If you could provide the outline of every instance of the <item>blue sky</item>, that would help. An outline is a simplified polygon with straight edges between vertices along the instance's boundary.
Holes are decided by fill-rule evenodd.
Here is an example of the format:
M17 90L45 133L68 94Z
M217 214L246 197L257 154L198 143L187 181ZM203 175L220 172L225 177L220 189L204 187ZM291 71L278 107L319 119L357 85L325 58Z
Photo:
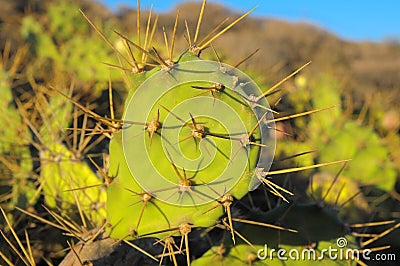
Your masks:
M400 1L394 0L371 1L349 0L337 0L333 1L313 0L298 1L294 0L290 1L266 0L247 0L243 1L235 0L231 1L225 0L210 0L207 2L216 3L221 3L237 11L242 13L257 5L258 7L252 16L261 16L270 17L287 20L295 22L300 21L306 21L317 25L347 40L362 41L366 40L373 41L381 41L387 39L395 39L400 40ZM186 2L183 0L141 0L142 8L148 9L153 3L155 12L164 12L170 10L179 3ZM120 5L125 5L136 7L136 0L98 0L114 10Z

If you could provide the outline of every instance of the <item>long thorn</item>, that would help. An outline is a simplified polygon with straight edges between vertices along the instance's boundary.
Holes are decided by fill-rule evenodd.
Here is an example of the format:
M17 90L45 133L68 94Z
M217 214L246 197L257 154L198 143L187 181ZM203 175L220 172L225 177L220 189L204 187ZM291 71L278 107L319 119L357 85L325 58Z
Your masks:
M17 247L15 247L15 246L7 237L3 232L4 231L0 230L0 233L6 241L7 243L11 248L18 256L23 262L25 265L30 266L31 266L31 265L22 254L18 251ZM13 265L15 264L10 264Z
M141 46L141 13L140 0L137 0L137 30L138 45Z
M233 68L237 68L243 63L249 59L254 55L261 49L259 48L258 47L255 51L250 54L240 61L235 65L234 64Z
M138 246L126 240L123 240L123 242L124 242L130 246L134 248L140 252L146 255L157 262L159 261L159 260L149 253Z
M331 190L333 186L336 182L338 178L343 171L346 166L347 166L347 162L345 162L341 168L335 176L333 181L332 181L325 194L322 198L322 201L325 201L326 197L330 194L329 193Z
M11 232L18 244L18 245L23 253L26 259L28 259L28 262L30 262L30 257L24 246L23 247L22 243L19 238L12 226L5 212L1 206L0 209L0 210ZM26 265L35 265L30 263ZM22 256L19 255L21 258L22 259L24 260Z
M67 239L67 243L70 249L76 258L79 264L79 265L83 266L84 265L81 259L76 251L69 241Z
M131 41L125 36L122 34L116 31L114 31L116 34L131 44L137 49L143 53L144 53L152 59L161 65L165 65L165 62L162 60L161 60L155 56L154 56L150 53L142 48L142 47Z
M181 182L185 181L184 180L184 178L179 171L174 162L172 159L172 158L169 152L168 151L167 149L166 152L166 153L169 160L171 164L172 165L175 172Z
M157 15L154 21L153 27L151 33L148 43L144 48L147 52L149 46L153 45L152 44L152 41L157 27L159 16L160 15ZM146 64L147 58L147 54L143 54L142 59L142 63L145 64Z
M146 27L145 38L143 47L146 51L147 48L149 35L151 22L152 13L153 5L152 5L150 9L148 18ZM142 62L143 60L143 54L142 56Z
M152 47L152 51L153 50L160 61L160 63L161 61L163 65L168 68L169 66L162 58L158 52L155 47Z
M190 125L185 121L177 115L164 106L160 104L160 106L164 109L169 113L175 117L177 119L183 123L185 123L183 124L190 127Z
M10 266L14 266L15 264L10 261L2 251L0 251L0 256L3 260L4 261ZM0 232L3 236L4 238L5 234L4 236L1 230Z
M27 215L32 217L38 220L39 221L49 225L55 228L57 228L63 231L69 232L69 230L65 228L65 227L52 222L41 217L37 215L26 211L17 207L16 208L16 209Z
M201 46L204 41L205 41L222 27L229 19L229 18L230 17L226 18L221 22L212 30L197 44L200 46Z
M278 87L288 80L289 79L295 75L311 63L311 61L305 64L301 67L299 68L295 71L286 77L284 78L269 89L260 96L259 95L258 100L267 95L273 91Z
M192 47L191 37L190 35L190 31L188 25L187 20L185 20L185 27L187 36L187 40L189 44L189 47Z
M359 228L375 226L379 226L384 225L391 224L395 222L395 220L389 220L387 221L371 222L365 223L361 223L353 224L349 225L349 227L354 228Z
M173 61L173 55L175 43L176 38L176 34L177 30L178 22L180 11L179 9L178 9L175 21L172 37L170 52L169 57L170 63L174 62Z
M121 53L108 39L97 27L89 17L80 9L79 11L80 11L83 16L88 22L92 27L100 36L110 47L114 52L123 58L126 62L132 66L129 60L124 56Z
M251 13L258 7L256 6L237 19L222 30L205 43L199 47L200 52L202 50L216 39L227 31L243 19Z
M201 24L203 19L204 12L206 4L206 0L203 0L202 6L200 12L198 20L195 34L194 38L193 43L196 44L198 36L200 29Z
M168 55L170 55L170 53L168 39L165 28L164 26L162 27L164 40L166 49Z
M261 226L275 229L285 231L294 232L292 233L297 233L298 231L294 229L290 229L275 225L249 220L237 218L233 218L232 220L239 222L248 224Z
M81 203L77 195L75 190L74 190L70 192L73 194L74 200L76 204L80 218L82 222L82 224L84 228L88 228L87 225L86 221L82 208ZM70 179L70 187L73 188L73 181L71 176Z
M27 247L27 249L29 256L28 258L31 263L32 266L36 265L34 259L33 255L30 241L29 236L27 230L24 230L25 234L25 239Z
M255 131L259 126L262 120L264 120L264 119L269 112L266 112L257 122L256 124L248 134L248 138L250 138Z
M349 198L343 202L337 207L340 208L341 208L350 202L356 197L362 193L361 189L360 191L357 192Z
M111 77L109 80L109 101L110 115L112 120L116 119L115 118L114 110L113 99L112 84Z
M285 116L280 118L270 119L272 120L267 120L264 122L268 123L273 122L277 122L291 119L307 115L315 113L326 110L331 109L336 107L337 106L332 106L330 107L322 108L308 111L296 114Z
M305 170L317 168L330 165L342 163L350 161L351 160L341 160L337 161L325 163L322 163L309 166L299 167L292 168L279 170L271 171L268 172L268 175L275 175L279 174L295 172Z
M378 235L374 237L373 238L361 243L361 247L365 247L366 246L388 234L396 229L400 227L400 223L397 223L397 224L390 228L384 231Z

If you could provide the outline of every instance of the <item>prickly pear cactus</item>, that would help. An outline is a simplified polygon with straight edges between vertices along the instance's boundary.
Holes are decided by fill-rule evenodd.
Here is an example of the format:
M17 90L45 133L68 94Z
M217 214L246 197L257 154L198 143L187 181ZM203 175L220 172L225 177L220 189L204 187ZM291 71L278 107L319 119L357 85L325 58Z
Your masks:
M26 177L31 170L33 161L29 160L30 154L28 147L24 147L29 141L29 136L28 129L24 123L17 109L12 103L13 99L12 93L9 82L8 75L6 72L0 71L0 84L1 96L0 100L1 106L1 123L3 126L0 132L3 139L0 145L0 154L9 154L16 159L20 156L27 159L21 161L18 167L20 171L14 172L14 175L18 178Z
M184 58L188 61L177 60L176 64L160 70L144 81L131 95L126 101L123 119L127 127L112 139L110 145L110 176L116 177L108 188L107 212L109 221L112 225L111 237L125 237L133 233L141 235L162 231L151 235L161 238L172 233L165 229L179 228L182 224L189 224L193 227L207 227L213 225L235 199L240 199L261 182L257 177L262 162L263 168L269 168L274 150L274 131L266 127L273 124L269 107L261 92L247 76L232 67L214 62L199 60L198 56L183 54L180 58Z
M16 206L25 208L35 203L39 196L35 194L36 189L34 183L28 179L31 174L33 165L30 151L28 145L31 137L29 131L13 101L12 88L13 73L8 72L7 66L0 65L0 110L1 114L0 119L2 126L0 130L0 134L2 138L0 145L0 173L1 177L0 194L0 199L11 199L6 205L8 209L12 209ZM7 177L15 177L13 180ZM4 204L3 200L0 200L0 203ZM2 61L6 61L4 57Z
M285 196L294 194L269 180L270 175L315 168L326 164L311 165L315 162L310 158L298 168L269 171L275 149L275 126L273 112L264 96L272 91L262 92L248 76L233 67L217 62L201 60L201 51L215 39L211 38L206 44L195 45L205 5L204 0L193 43L189 40L190 48L176 58L172 57L173 43L169 51L167 37L165 37L169 59L163 60L156 48L140 47L141 37L137 36L137 44L118 34L128 45L137 48L138 53L130 58L140 58L129 65L132 69L129 94L125 102L123 114L110 142L109 150L110 156L109 175L112 179L107 188L107 221L111 224L107 231L112 238L135 241L147 237L155 237L164 247L160 264L169 251L171 262L178 266L174 252L180 253L184 245L187 265L192 261L189 249L189 234L194 231L203 236L210 233L211 245L193 261L194 266L219 261L221 265L265 264L262 254L256 252L264 249L266 243L275 248L281 247L294 248L299 252L320 242L325 246L339 245L336 239L347 241L345 237L349 238L354 246L355 240L349 235L351 230L336 210L322 201L301 203L294 199L290 203ZM262 182L271 194L286 202L268 210L257 206L248 210L232 207L237 203L244 205L243 197L251 198L250 192L256 189ZM333 91L314 91L317 108L323 108L333 100L340 104L340 97ZM335 121L323 120L311 135L324 133L323 128L335 126ZM160 64L153 69L144 61L145 56L150 58ZM175 244L174 236L181 236L180 247ZM333 162L332 158L320 157L318 161L329 161ZM334 117L339 119L342 111L339 107ZM333 265L337 262L323 258L325 263ZM249 13L225 28L228 29ZM288 116L278 119L283 121L292 117ZM280 265L281 261L275 259L274 264ZM330 186L323 194L329 195ZM351 263L351 259L342 262ZM126 72L127 67L120 67ZM302 143L308 148L308 143Z
M111 64L116 64L116 59L112 56L112 52L105 43L90 35L90 25L87 24L79 11L79 6L66 1L58 1L49 4L47 9L48 15L48 20L42 22L33 16L27 16L23 18L21 30L23 39L31 45L30 52L36 59L29 68L34 77L40 78L53 79L52 75L56 76L61 73L66 73L72 81L83 82L92 82L96 85L91 88L91 93L99 96L101 92L110 78L115 81L121 81L121 75L115 71L111 72L102 64L99 64L98 57ZM32 71L38 69L41 71Z
M392 162L388 160L389 156L389 151L377 134L370 128L366 126L361 126L352 121L347 121L339 131L336 131L330 140L325 144L320 156L321 160L329 160L341 157L351 158L352 160L349 164L348 168L344 170L343 174L364 185L374 186L385 191L391 191L394 187L396 180L396 171ZM357 139L353 138L357 135Z
M298 98L304 97L300 102L304 105L310 105L315 108L334 107L330 109L319 113L306 118L296 120L295 123L299 128L306 127L307 137L303 133L299 133L304 139L302 143L304 150L309 150L318 149L318 153L313 158L318 162L334 161L340 159L349 159L351 160L343 171L343 175L347 178L356 182L360 185L374 186L385 191L391 191L394 187L397 175L394 164L388 159L390 155L388 146L370 126L362 125L351 119L344 119L344 113L342 101L339 92L339 81L336 79L326 74L314 79L308 86L305 77L298 78L297 83L298 90L288 96L294 104ZM279 145L279 152L292 152L294 143L290 140L286 144ZM339 168L331 166L324 169L332 174L336 173ZM308 164L305 157L297 162L304 165Z
M203 60L202 53L220 36L249 14L251 10L225 26L224 21L198 42L206 1L203 1L195 33L191 33L186 21L186 37L190 47L178 56L173 56L179 18L177 14L172 37L164 27L165 48L156 49L151 42L158 20L149 14L147 27L138 27L134 42L117 32L119 41L110 41L87 16L83 15L114 51L118 60L108 62L109 66L122 70L123 81L129 86L121 117L115 120L112 95L114 90L110 81L109 94L110 116L104 117L94 113L91 106L78 103L74 98L87 99L80 91L68 97L61 83L48 89L32 81L30 95L17 102L20 114L16 112L8 85L3 95L2 110L8 115L0 120L12 130L1 133L5 140L22 132L28 134L29 144L38 151L40 168L31 183L22 187L12 186L16 196L12 205L24 206L25 201L42 195L47 210L62 229L72 235L68 245L72 250L60 265L106 262L145 265L150 260L160 265L287 265L282 250L296 256L309 255L308 259L296 259L297 264L311 265L320 262L330 265L351 265L362 262L357 259L333 259L323 254L327 249L336 248L344 252L349 248L359 251L400 226L392 221L362 224L348 224L348 218L359 221L353 211L343 212L343 206L352 200L351 204L370 214L370 207L364 194L352 201L353 193L363 193L360 184L374 186L388 191L393 186L394 175L390 164L384 161L387 152L373 131L352 121L343 121L340 95L330 87L339 85L325 77L304 93L290 94L296 113L276 118L265 97L277 93L277 87L298 72L302 67L267 91L261 91L253 80L236 68L222 63L213 47L218 62ZM54 60L56 66L83 81L103 81L109 77L97 59L108 61L109 52L92 39L69 38L71 32L84 35L88 26L80 25L76 10L64 1L59 5L49 4L49 19L53 24L44 26L31 16L24 19L22 29L24 37L32 41L32 51L38 58L39 65ZM300 118L292 125L308 129L298 132L299 142L281 140L279 151L294 161L295 167L284 168L287 159L280 160L270 169L275 150L275 133L281 129L275 122L283 123L291 118ZM337 172L337 168L325 168L326 173L314 173L307 184L295 174L286 174L344 162L336 160L353 158L354 164ZM17 155L29 159L17 162L13 175L26 183L32 163L28 148ZM109 138L109 165L105 159L102 169L88 153L96 145L108 144L105 138ZM28 233L23 236L27 243L27 252L12 230L12 232L26 258L19 254L18 260L34 265ZM12 153L11 143L1 143L1 171ZM391 226L369 235L363 233L363 226ZM20 211L54 227L55 222L47 221L41 214ZM298 77L296 85L304 89L308 80ZM1 199L11 183L1 183ZM385 173L387 182L371 177L379 173ZM340 106L318 114L312 114L332 105ZM303 104L318 109L303 113ZM310 152L296 153L313 150L316 144L320 150L317 155ZM71 16L71 24L64 24L65 16ZM92 162L99 175L87 163L87 159ZM12 228L6 215L2 212L8 227ZM0 225L1 233L9 244L7 236ZM365 167L361 164L366 161L373 162ZM28 126L35 136L29 136ZM106 147L95 147L98 152ZM137 11L139 25L142 19ZM147 35L140 36L144 28Z
M4 49L0 55L0 113L1 111L0 121L1 125L0 134L2 140L0 144L0 206L8 210L12 210L17 206L23 208L34 205L39 197L36 193L35 183L30 177L32 173L33 161L29 147L31 136L28 127L18 109L15 105L13 90L14 82L19 69L21 69L22 58L26 55L27 47L17 47L15 54L10 53L11 43L6 41Z
M62 95L55 95L47 101L45 97L37 94L38 101L41 100L43 110L41 114L46 122L38 130L44 145L40 148L39 153L41 165L40 177L40 181L43 187L44 196L47 206L53 208L60 207L66 210L70 210L72 206L79 204L80 207L93 222L99 223L105 218L105 208L106 194L104 190L89 187L97 186L101 183L101 179L96 175L86 162L81 159L82 155L79 150L75 151L64 143L65 141L66 130L72 118L72 103L67 101Z

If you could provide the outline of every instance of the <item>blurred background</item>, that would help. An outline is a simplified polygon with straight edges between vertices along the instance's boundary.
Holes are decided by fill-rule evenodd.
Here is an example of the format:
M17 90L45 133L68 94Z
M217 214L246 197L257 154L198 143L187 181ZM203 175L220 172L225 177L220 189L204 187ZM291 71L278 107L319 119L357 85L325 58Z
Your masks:
M332 189L331 198L324 198L327 204L339 206L348 222L371 220L400 219L400 181L400 17L398 13L400 5L397 1L262 1L208 1L199 38L204 37L227 17L232 21L258 4L253 14L212 43L215 50L205 48L202 57L235 65L258 49L256 54L239 66L265 91L291 73L308 62L313 62L294 77L280 86L278 92L268 97L270 105L283 116L320 108L335 107L309 116L277 123L277 140L276 159L285 158L304 152L306 156L296 156L292 160L276 161L271 169L303 166L344 159L353 159L341 173L340 180ZM124 46L113 30L119 31L136 43L137 6L135 1L33 0L0 0L0 103L1 142L0 147L0 204L22 233L28 226L35 246L35 257L60 259L66 242L49 228L35 227L33 220L15 211L15 207L43 213L42 203L57 205L49 199L55 189L40 182L55 169L46 168L54 150L90 166L89 170L98 171L88 160L88 154L103 154L94 160L101 166L108 152L108 138L93 135L78 137L76 131L68 130L84 123L89 129L95 122L86 121L83 114L50 88L54 87L66 93L73 93L75 99L100 115L109 117L108 85L111 78L117 118L121 115L124 100L129 90L128 83L121 70L108 66L119 65L114 52L91 27L78 10L82 9L117 50ZM177 8L180 12L175 52L177 56L188 48L184 25L186 19L191 33L195 31L201 1L142 1L141 23L146 26L150 7L154 4L152 26L158 13L153 43L163 57L167 56L162 32L172 34ZM296 186L296 179L288 188L300 188L295 193L301 197L326 191L340 167L336 166L295 174L301 185ZM388 240L395 248L400 246L398 233ZM314 187L310 189L308 181L310 176L314 177ZM288 179L278 177L276 183ZM6 243L0 238L0 246Z
M397 14L400 4L392 1L374 2L366 2L361 4L358 2L350 2L342 0L331 2L324 2L313 0L304 2L288 1L268 1L254 0L242 1L236 0L232 1L220 0L211 1L212 3L221 5L237 12L244 12L256 6L258 7L250 16L255 17L283 20L290 22L305 22L327 30L343 39L355 41L371 41L378 42L395 40L400 38L400 31L398 27L400 20ZM172 11L185 2L202 2L199 0L190 1L178 0L155 0L153 1L141 1L141 8L148 9L152 8L157 12L166 13ZM115 12L126 7L137 8L137 3L133 0L119 0L115 1L107 0L100 0L99 2L104 4L110 9Z
M259 53L245 66L263 74L262 79L272 82L308 61L313 63L304 72L328 72L346 82L346 92L357 94L353 101L372 94L388 93L380 96L375 95L385 108L397 108L400 93L396 93L400 85L398 72L400 68L399 43L400 34L397 2L387 1L377 3L369 2L362 5L340 1L328 5L319 1L308 1L304 3L284 3L273 1L223 1L209 1L207 9L207 19L203 22L202 33L206 33L226 17L234 17L257 5L258 7L247 20L228 32L225 36L213 44L223 52L222 56L233 62L242 58L260 47ZM22 17L27 15L40 16L40 22L54 32L62 24L71 29L80 23L84 24L78 17L66 24L62 21L53 22L50 14L45 15L46 8L52 1L21 1L3 1L1 19L1 40L4 45L6 39L15 43L26 41L29 33L27 22L23 23ZM136 27L136 1L77 1L78 4L104 22L103 27L109 31L116 29L123 32L134 32ZM153 5L156 12L160 13L158 32L162 32L162 27L172 28L176 10L180 8L182 21L178 33L181 48L185 46L183 20L186 19L194 27L198 17L190 11L197 10L200 1L141 1L142 8L147 10ZM73 34L73 39L77 39L87 25L79 25L83 29ZM67 39L66 35L63 40L55 38L56 43ZM146 22L146 15L142 15L143 21ZM162 36L155 33L156 38Z

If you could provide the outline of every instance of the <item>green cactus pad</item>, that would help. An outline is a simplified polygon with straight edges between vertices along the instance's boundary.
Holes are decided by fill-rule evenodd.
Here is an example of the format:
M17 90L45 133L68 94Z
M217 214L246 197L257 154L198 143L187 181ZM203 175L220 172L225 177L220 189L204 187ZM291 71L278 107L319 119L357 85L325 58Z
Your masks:
M72 206L76 205L78 200L83 212L90 216L91 221L96 221L100 223L106 217L105 210L106 193L101 187L89 188L85 187L102 184L100 178L96 176L86 163L75 158L71 151L61 144L55 144L47 150L40 153L41 164L40 181L43 185L43 189L47 206L54 208L58 206L67 210Z
M274 131L268 128L265 121L272 116L263 96L255 103L249 102L246 97L262 95L259 90L244 74L214 62L194 60L188 55L181 55L183 62L153 74L131 93L125 105L124 118L128 126L110 141L110 176L115 176L113 183L109 186L107 210L109 221L113 226L111 230L111 237L125 237L133 230L140 235L177 227L186 223L202 227L212 226L223 213L223 207L217 200L229 191L237 200L244 196L249 190L260 182L254 175L255 167L261 163L265 169L269 168L274 150ZM148 132L149 123L157 118L162 128L152 133ZM223 90L212 92L206 88L211 87L221 83ZM250 144L244 145L245 140L256 143L262 142L265 147ZM152 196L149 201L143 200L144 192ZM161 237L171 233L164 232L153 236ZM140 214L133 218L132 213ZM252 131L250 138L247 134ZM197 137L192 134L197 132Z

